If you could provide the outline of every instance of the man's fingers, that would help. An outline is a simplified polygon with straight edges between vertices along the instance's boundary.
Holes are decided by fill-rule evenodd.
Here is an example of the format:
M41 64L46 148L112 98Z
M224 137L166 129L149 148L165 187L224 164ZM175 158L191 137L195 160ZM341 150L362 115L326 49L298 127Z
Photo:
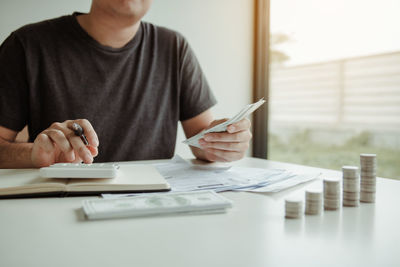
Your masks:
M93 156L91 152L82 141L80 137L75 135L72 129L67 127L67 125L72 124L70 120L66 123L53 123L50 128L44 131L45 134L50 133L52 141L57 144L60 148L60 150L64 153L65 157L68 161L74 161L77 157L83 160L83 162L88 164L93 162ZM64 135L61 139L61 133ZM69 150L66 150L68 146Z
M93 162L93 157L97 156L98 152L97 147L99 143L97 135L89 121L85 119L80 119L76 120L72 120L62 123L53 123L51 127L58 128L63 131L65 135L68 142L78 156L83 162L88 164ZM76 136L72 128L72 123L78 123L82 127L84 131L84 135L86 136L88 140L90 145L86 146L81 139L80 136Z
M228 125L227 131L223 132L219 132L209 133L205 134L203 138L199 140L199 144L205 153L205 157L209 160L214 161L232 161L241 159L245 154L249 146L249 142L252 137L250 130L251 122L246 118L238 122ZM226 121L228 119L223 119L212 122L209 128Z
M37 166L47 166L59 162L83 162L88 164L93 162L93 157L98 156L98 145L99 143L97 135L89 121L83 119L81 120L74 120L65 121L62 123L56 122L37 136L34 142L31 158L33 163ZM88 138L90 145L86 146L82 141L80 136L76 136L72 128L74 122L78 123L83 128L85 136Z
M68 161L72 161L75 160L75 157L71 146L65 135L61 130L49 128L41 133L45 135L53 142L53 143L57 145L57 146L65 156L65 157Z
M233 161L241 159L244 155L244 152L227 151L218 149L211 148L207 148L206 150L205 148L205 152L213 155L218 158L223 159L223 161Z
M89 150L94 158L95 157L98 155L98 148L93 146L89 146L91 145L87 146L86 146Z
M77 153L84 163L89 164L93 162L93 156L91 152L88 148L82 141L79 136L75 136L73 133L73 136L69 136L69 141L73 148Z
M40 133L35 140L35 142L41 149L47 153L54 151L55 149L53 142L46 134Z
M212 122L206 129L212 128L213 127L224 122L228 120L227 118L223 118L225 119L221 119L212 121Z
M93 157L97 156L98 152L97 148L92 147L97 147L99 143L97 135L89 121L85 119L79 119L77 120L69 120L62 123L53 123L49 129L57 129L63 132L66 138L70 145L76 153L75 154L86 163L93 163ZM80 136L76 136L72 128L73 123L77 123L84 129L84 134L88 139L90 146L86 146L81 139Z
M227 131L230 133L234 133L250 129L251 125L251 123L249 119L245 118L240 121L230 125L227 127Z
M248 149L249 145L249 143L247 142L206 142L201 139L199 142L203 149L210 148L218 149L223 150L230 151L234 151L238 152L243 151Z
M86 136L88 140L90 145L97 147L99 144L99 140L97 135L93 127L89 121L85 119L77 119L79 120L69 121L68 124L68 128L72 129L72 125L73 123L77 123L82 127L84 131L84 135Z
M247 142L251 140L252 136L251 132L248 130L244 130L246 131L242 131L234 133L223 132L217 133L209 133L205 135L204 136L204 140L208 142Z
M219 157L216 155L209 152L205 151L205 155L207 159L207 160L215 162L217 161L218 162L226 162L228 161L223 158Z

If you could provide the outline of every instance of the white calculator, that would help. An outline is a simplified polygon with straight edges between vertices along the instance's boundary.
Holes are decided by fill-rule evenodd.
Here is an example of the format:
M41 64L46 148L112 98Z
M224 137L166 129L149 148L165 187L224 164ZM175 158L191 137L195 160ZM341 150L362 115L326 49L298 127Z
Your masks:
M116 177L118 172L119 166L115 163L94 163L90 164L78 163L57 163L46 167L40 168L40 173L42 177L51 178L108 178L108 179Z

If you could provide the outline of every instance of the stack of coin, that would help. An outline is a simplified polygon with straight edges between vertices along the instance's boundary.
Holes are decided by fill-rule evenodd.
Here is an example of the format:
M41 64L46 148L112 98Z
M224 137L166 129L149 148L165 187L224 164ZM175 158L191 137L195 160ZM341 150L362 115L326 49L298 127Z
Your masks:
M286 218L299 218L302 216L303 212L303 201L300 199L286 199L285 202L285 214Z
M360 154L361 177L361 186L360 201L372 203L375 202L376 186L376 173L377 169L376 154Z
M335 179L331 178L333 179L324 179L323 183L324 193L324 206L325 210L335 210L339 208L340 208L340 181L339 179Z
M306 193L306 202L305 213L308 214L312 215L321 214L322 208L322 193L321 191L307 190Z
M360 181L358 173L358 167L354 166L344 166L342 167L343 179L343 206L359 206L360 190Z

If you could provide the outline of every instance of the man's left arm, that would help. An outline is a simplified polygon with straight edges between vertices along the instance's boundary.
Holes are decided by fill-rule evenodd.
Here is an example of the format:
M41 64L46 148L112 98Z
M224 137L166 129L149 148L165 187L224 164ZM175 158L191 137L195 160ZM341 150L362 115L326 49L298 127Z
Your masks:
M229 125L226 132L210 133L206 134L203 138L199 140L199 143L203 149L191 146L192 153L199 159L210 161L215 161L228 162L238 160L244 157L246 152L249 147L249 143L252 137L250 130L251 124L248 119L244 119L236 123ZM210 109L209 109L194 117L181 122L187 139L204 130L219 124L227 120L228 119L214 120Z

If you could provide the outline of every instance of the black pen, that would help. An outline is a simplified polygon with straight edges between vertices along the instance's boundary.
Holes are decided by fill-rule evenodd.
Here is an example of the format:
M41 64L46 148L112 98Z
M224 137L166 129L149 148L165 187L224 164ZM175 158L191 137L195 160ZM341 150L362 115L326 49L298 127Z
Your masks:
M73 123L72 126L72 128L76 136L79 136L83 142L86 146L90 144L89 143L85 135L84 136L84 131L82 127L78 124L77 123Z

